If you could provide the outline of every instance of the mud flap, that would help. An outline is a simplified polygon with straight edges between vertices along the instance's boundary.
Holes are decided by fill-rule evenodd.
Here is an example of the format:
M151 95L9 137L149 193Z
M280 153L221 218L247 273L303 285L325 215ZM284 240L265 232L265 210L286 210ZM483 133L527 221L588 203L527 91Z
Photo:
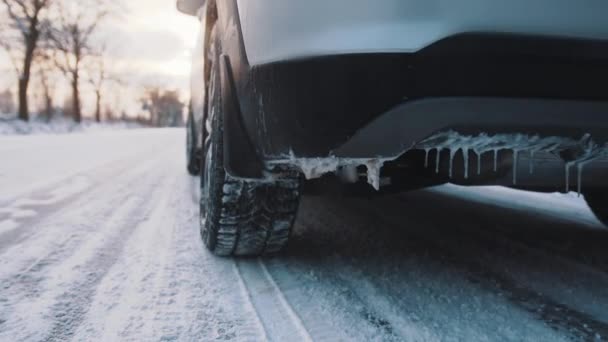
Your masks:
M232 70L229 59L227 55L220 56L221 75L222 103L224 119L224 165L226 172L232 176L240 178L245 178L258 179L263 177L263 165L245 129L242 119L242 115L237 95L236 94Z

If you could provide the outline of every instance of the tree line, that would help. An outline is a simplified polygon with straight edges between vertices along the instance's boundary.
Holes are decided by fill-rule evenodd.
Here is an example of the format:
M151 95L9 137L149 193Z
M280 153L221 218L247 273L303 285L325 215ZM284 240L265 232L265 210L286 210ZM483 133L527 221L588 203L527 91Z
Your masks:
M101 26L111 17L117 15L123 10L115 0L0 0L0 5L3 5L5 18L0 18L0 47L4 49L9 57L17 80L17 117L27 122L30 118L30 101L31 82L34 72L38 78L43 100L44 114L50 118L54 107L52 87L55 82L52 78L56 73L63 76L69 85L69 102L63 111L79 123L82 119L82 85L86 84L91 88L94 99L94 119L101 122L103 116L102 99L106 85L113 83L119 86L124 81L108 68L108 46L96 36ZM165 91L155 87L147 90L141 100L142 109L149 112L148 122L154 125L163 125L167 122L180 124L184 104L180 101L178 92Z

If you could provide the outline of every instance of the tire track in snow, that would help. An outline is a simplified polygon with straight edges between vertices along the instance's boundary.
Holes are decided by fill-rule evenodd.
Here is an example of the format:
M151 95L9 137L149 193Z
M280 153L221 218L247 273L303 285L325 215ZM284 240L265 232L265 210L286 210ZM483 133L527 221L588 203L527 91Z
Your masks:
M489 236L480 240L480 236L472 235L468 240L457 233L465 232L460 229L459 218L446 211L445 216L452 218L450 229L436 229L424 213L427 209L424 204L416 205L408 202L408 209L404 214L403 203L397 207L391 200L374 203L378 205L367 206L355 205L352 211L357 213L372 212L375 216L375 221L388 226L397 234L405 228L405 234L426 247L430 247L429 255L435 258L438 262L450 265L450 269L463 270L459 273L465 274L472 283L480 286L487 291L498 294L554 329L568 335L572 338L585 340L594 339L605 336L607 324L589 314L559 302L512 279L501 270L493 271L486 263L480 263L478 259L489 260L480 252L476 253L476 244L483 246L499 242ZM510 253L504 252L497 257L511 257ZM439 206L435 205L434 210L441 211ZM344 272L349 276L354 272Z
M577 227L573 226L560 228L555 231L547 229L542 231L542 235L536 232L532 232L527 236L521 236L522 232L512 231L512 229L518 227L506 223L495 228L494 234L502 239L504 243L521 250L525 250L534 251L544 258L552 258L565 264L585 270L590 273L598 272L608 276L608 253L606 253L606 247L608 244L608 231L604 230L587 229L583 227ZM471 227L481 235L487 235L487 233L480 227Z
M140 153L163 149L168 145L175 145L178 130L134 130L118 132L42 136L34 135L15 140L0 137L4 147L9 145L9 149L0 151L1 160L10 160L15 162L8 164L3 164L0 168L0 172L3 176L0 180L0 186L4 191L0 195L0 202L3 206L6 201L26 196L32 192L48 189L87 170L92 172L106 163L123 159L127 161L136 159ZM17 150L12 147L19 146Z
M479 255L471 256L463 253L460 249L456 250L452 241L446 242L446 235L454 239L458 238L457 234L450 235L450 230L438 232L435 228L429 227L429 229L408 231L408 235L414 236L428 246L434 246L436 251L444 254L450 258L442 261L452 264L454 268L461 268L472 283L476 284L492 292L498 293L521 309L528 312L534 317L551 327L575 339L594 340L602 336L608 336L608 324L596 319L590 315L560 303L546 296L516 282L507 275L489 269L487 265L479 262ZM380 222L385 222L397 229L403 227L402 218L402 206L398 207L391 205L384 205L373 208L380 210L374 212ZM417 223L421 223L418 218L407 217ZM489 242L477 239L477 241L483 243Z
M535 250L544 254L548 257L552 257L583 267L587 267L608 275L608 256L606 255L606 247L608 244L605 234L598 235L596 231L585 231L581 234L597 235L597 238L591 238L587 241L581 240L576 242L576 236L568 237L560 236L561 241L551 242L550 238L544 241L540 237L539 240L525 239L519 236L510 234L509 232L497 230L497 235L512 244L526 249ZM546 232L548 235L552 232Z
M504 275L501 283L510 288L515 288L516 298L524 305L541 305L543 310L536 310L557 329L569 331L584 340L595 339L608 336L608 323L606 323L606 312L605 301L608 297L604 285L608 283L605 274L599 274L594 270L586 270L580 267L572 267L570 260L548 259L544 252L519 245L513 241L489 239L485 232L478 231L479 235L463 234L488 245L495 251L501 251L505 257L515 259L507 264L521 262L522 255L526 255L532 258L531 265L525 264L515 272L506 267L501 273L509 273ZM550 274L543 276L542 284L537 283L534 273L540 271L544 263L545 270L552 270ZM521 270L531 272L531 277L524 274L520 275ZM577 297L571 298L574 293ZM525 291L520 290L525 287Z
M459 223L443 235L452 236L451 241L462 241L461 245L472 245L467 250L477 251L485 263L501 273L506 273L509 278L561 304L586 314L602 322L608 321L608 276L601 266L601 258L607 255L605 245L601 254L587 247L591 244L605 242L607 230L567 224L555 220L551 220L551 216L557 216L559 208L549 211L546 216L530 214L536 208L500 209L490 203L481 204L441 193L437 191L422 194L426 201L434 200L436 209L445 213ZM497 226L492 226L490 231L484 223L497 216L506 218ZM577 251L577 257L571 255L572 249ZM407 201L407 197L403 196L400 200ZM568 247L566 253L562 247Z
M37 231L36 237L26 240L28 246L34 244L36 248L26 247L29 254L43 254L19 272L13 273L15 265L3 269L4 276L0 277L4 286L2 296L6 305L3 314L10 328L5 333L21 329L26 333L32 333L31 327L38 325L29 321L37 322L40 326L35 329L37 334L43 334L49 322L40 315L50 309L48 305L59 299L70 302L70 295L80 299L79 290L75 285L67 284L64 278L70 275L74 284L79 284L86 287L94 285L94 280L98 278L97 263L87 274L87 269L83 267L83 263L99 258L101 263L106 262L113 256L105 252L103 248L113 249L112 244L119 246L120 239L109 244L105 241L118 229L129 229L119 225L130 221L128 217L133 211L138 212L137 206L146 201L148 194L155 190L152 180L156 179L158 175L149 174L149 168L159 164L163 160L153 160L137 167L116 180L109 186L98 192L87 193L83 199L91 200L79 215L70 215L68 221L62 220L66 213L58 214L50 230L44 228ZM67 305L67 310L56 318L68 326L74 321L65 312L79 312ZM106 220L101 228L93 223L82 224L84 218L92 219L97 218ZM145 191L141 192L142 197L134 199L130 197L138 186L143 186ZM6 265L13 257L10 249L2 255ZM54 297L68 285L72 286L70 291L62 292L63 298ZM54 243L53 239L57 236L65 236L67 232L68 236L59 243ZM37 313L32 317L28 317L28 311ZM98 199L105 198L101 207ZM24 248L20 244L11 249ZM7 281L6 275L13 277ZM117 202L122 204L116 209ZM75 230L66 232L66 228ZM43 340L40 335L36 340ZM102 255L94 255L98 251Z
M133 205L123 204L120 209L123 213L117 215L118 219L107 221L104 226L111 232L114 225L120 227L109 237L105 235L102 247L90 248L94 253L85 263L77 266L84 277L75 277L76 281L58 297L53 309L54 324L50 333L44 341L62 341L72 338L78 327L86 316L99 283L118 259L124 252L124 246L129 238L139 226L146 223L150 218L151 213L163 211L165 201L153 201L169 191L174 183L169 175L161 173L159 179L161 183L160 186L148 186L154 183L145 183L149 191L141 193L137 201L133 200Z
M96 323L91 314L85 321L92 326L87 329L99 335L92 339L134 341L149 340L179 340L186 328L184 322L188 312L197 302L196 297L183 285L191 285L192 280L182 271L179 257L184 248L185 241L179 238L177 230L188 226L179 222L187 218L179 195L183 195L187 190L182 185L181 178L176 178L176 183L163 192L156 206L148 220L138 227L127 243L126 251L119 262L112 267L111 274L100 286L95 299L96 311L103 311L105 306L114 313L108 323L105 319ZM81 340L92 340L91 332L80 332Z
M314 341L334 341L338 340L359 341L401 341L406 339L397 331L409 329L410 325L400 320L401 325L396 327L380 312L375 309L366 296L361 296L356 286L352 286L336 274L340 267L333 268L324 262L311 265L305 262L298 261L289 256L269 260L267 264L279 287L285 288L284 293L286 297L302 319ZM420 334L414 335L418 338L412 338L408 340L431 340L431 338L422 339ZM315 305L310 305L313 298ZM378 297L371 300L377 301Z
M106 170L108 176L112 176L120 174L120 172L110 172L117 168L124 170L123 166L131 166L134 160L143 160L142 156L151 156L158 152L159 149L163 149L166 147L160 144L158 146L148 147L129 154L118 159L113 159L94 166L75 171L68 170L66 175L54 180L36 185L25 192L5 198L0 201L0 208L4 208L8 206L22 198L34 198L48 193L62 187L62 185L74 178L81 177L87 177L98 174L100 170Z
M66 177L52 186L44 187L44 190L34 191L27 195L15 200L6 202L0 205L1 210L0 213L11 211L32 211L34 215L17 219L14 224L10 229L0 230L0 253L11 246L17 243L33 231L37 224L65 209L69 209L69 206L77 201L87 202L84 200L91 197L88 194L108 186L107 185L107 180L117 178L117 176L122 175L132 167L133 161L132 157L128 157L117 161L112 161L104 164L98 168L92 168L85 171L74 174L71 178L78 177L86 180L89 184L77 190L72 193L62 194L60 190L64 187L66 182L70 177ZM57 200L46 203L38 198L51 198L58 197ZM152 153L145 153L144 155L148 156ZM5 215L5 219L9 219L6 213ZM92 183L90 179L95 179ZM52 194L57 192L57 196ZM36 202L42 202L37 205Z
M110 341L118 340L125 341L189 340L195 341L224 340L263 341L261 327L247 307L247 301L239 295L240 291L234 262L230 259L213 257L203 246L198 233L198 208L187 195L193 179L185 174L177 178L178 184L162 196L162 210L155 210L147 222L139 226L126 244L125 251L97 287L90 309L75 335L74 340L81 341L99 340ZM171 162L172 173L182 172L182 162L176 168Z
M576 311L584 313L598 321L604 322L608 321L608 275L598 269L557 254L550 253L541 247L535 248L500 233L491 235L480 227L475 226L463 228L458 226L454 229L462 235L453 239L470 237L471 241L475 241L486 246L487 250L493 252L486 255L485 249L479 253L484 253L486 262L502 273L506 273L509 278L518 283L525 284L526 287ZM495 254L499 255L498 259Z
M159 161L150 161L121 175L123 179L117 179L109 185L97 187L90 189L79 197L80 201L87 204L79 208L79 216L70 214L67 209L51 214L45 222L34 225L29 229L35 232L21 243L13 242L12 246L7 246L7 250L0 253L0 262L2 266L0 273L0 278L6 291L16 281L8 281L11 277L19 283L23 283L25 277L32 272L39 272L44 268L63 258L67 257L66 253L71 253L77 246L70 246L77 243L95 229L94 218L104 218L110 216L121 199L128 197L134 187L146 179L147 169L159 163ZM36 249L35 258L23 265L24 254L18 254L19 258L12 257L21 249L31 250L34 245ZM55 237L66 235L65 227L76 227L75 231L68 233L66 237L57 242L53 241ZM9 263L21 259L23 266L19 267ZM105 198L103 206L99 206L98 198ZM83 218L89 219L86 225L82 223ZM51 242L53 246L46 246ZM14 270L20 268L19 272Z
M342 270L336 276L338 282L344 284L353 300L361 303L362 305L359 310L360 316L381 332L383 337L383 341L424 340L439 340L437 337L415 326L409 318L397 312L396 308L389 298L379 293L375 287L366 276L361 276L361 272L345 262L339 256L335 256L330 259L330 264L324 267L330 269L337 269Z
M534 200L543 201L545 196L548 203L554 203L553 207L542 202L538 209L525 192L518 193L513 190L491 187L487 189L469 189L453 186L435 189L420 194L423 200L438 200L441 209L457 204L462 209L454 215L460 217L475 213L479 218L479 222L493 221L495 217L505 217L501 224L494 227L492 232L517 247L535 251L549 258L555 258L567 264L576 265L584 269L594 269L603 273L608 273L608 254L605 249L608 242L608 230L596 220L583 198L574 194L532 194ZM479 193L485 201L480 201L475 195ZM511 203L519 200L521 195L522 203ZM559 205L564 205L566 216L563 209ZM480 226L477 231L484 232ZM525 221L525 230L521 225ZM512 216L518 219L513 221Z
M304 229L297 227L294 244L301 238L308 251L312 243L318 256L310 262L325 262L335 258L338 263L330 267L352 281L353 286L359 283L365 286L359 287L370 300L387 301L391 306L377 308L384 317L391 317L391 311L409 320L413 331L423 335L423 340L431 340L436 333L437 340L474 340L495 339L514 340L529 339L533 336L542 336L558 341L561 335L551 332L550 328L533 320L526 311L519 310L499 294L470 282L465 276L461 262L450 261L450 257L443 250L410 232L408 225L412 228L425 231L430 228L429 223L422 223L405 216L410 211L401 207L399 212L400 226L387 222L371 211L382 211L386 203L378 201L347 200L339 204L326 199L314 202L304 199L301 214L314 211L315 215L304 215L305 219L300 222L311 226ZM409 335L401 333L405 340Z
M308 331L297 314L286 299L282 291L271 276L262 260L258 259L239 259L235 261L238 272L247 290L245 294L249 299L259 318L259 320L262 324L267 338L271 341L286 341L290 340L307 341L313 341Z
M259 328L259 333L260 339L265 341L269 340L269 338L262 322L260 315L255 308L251 297L251 293L244 282L243 278L236 262L234 264L234 271L238 281L239 288L241 292L241 296L245 299L245 303L244 308L246 313L254 318L256 326Z
M281 303L292 321L295 325L299 334L300 334L304 341L308 341L312 342L312 339L308 331L300 318L294 310L286 299L282 291L276 283L272 276L269 272L265 264L260 257L257 260L260 266L267 281L272 287Z
M579 210L572 213L574 219L565 220L560 214L559 208L553 208L553 212L544 208L541 214L537 213L535 207L525 202L513 208L502 208L506 204L492 202L497 195L497 189L490 189L489 196L490 201L480 203L467 192L474 190L467 189L463 196L459 193L444 193L439 189L420 193L422 200L427 201L435 200L439 205L437 209L442 210L458 205L462 209L453 216L464 217L468 214L475 214L479 216L479 222L489 221L498 216L515 216L518 220L507 219L502 221L500 225L493 227L493 234L498 235L509 241L520 248L527 248L544 254L549 258L559 258L565 262L568 260L581 266L594 268L608 274L608 254L605 247L608 243L608 230L598 222L594 224L593 220L588 217L593 215L587 208L579 208L585 203L577 203L571 206ZM581 201L583 198L576 198L571 194L573 198L569 198L570 201ZM556 194L545 194L550 201ZM526 220L526 229L522 229L521 223ZM483 228L476 230L483 233ZM505 202L504 197L498 200ZM511 193L512 199L517 200ZM506 190L503 195L509 194ZM528 194L523 192L522 197ZM538 193L534 196L543 196ZM452 187L447 189L453 191Z

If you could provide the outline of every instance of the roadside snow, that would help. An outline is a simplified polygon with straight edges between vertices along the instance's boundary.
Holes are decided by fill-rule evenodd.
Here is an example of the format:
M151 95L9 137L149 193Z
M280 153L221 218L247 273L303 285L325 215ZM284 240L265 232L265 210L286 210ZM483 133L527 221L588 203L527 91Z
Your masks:
M0 135L14 135L37 134L62 134L78 132L84 132L110 130L141 128L142 126L136 123L122 122L102 123L86 120L79 124L71 120L64 118L60 118L54 119L49 122L42 120L33 119L29 122L25 122L17 119L0 119Z
M0 136L0 205L6 204L24 194L50 186L58 191L52 196L63 197L61 191L71 192L79 192L82 186L66 181L94 171L99 172L106 169L112 170L118 168L132 160L138 160L137 156L145 155L148 151L155 151L174 140L175 135L178 131L168 129L164 130L135 129L131 130L100 131L94 132L70 134L10 135Z

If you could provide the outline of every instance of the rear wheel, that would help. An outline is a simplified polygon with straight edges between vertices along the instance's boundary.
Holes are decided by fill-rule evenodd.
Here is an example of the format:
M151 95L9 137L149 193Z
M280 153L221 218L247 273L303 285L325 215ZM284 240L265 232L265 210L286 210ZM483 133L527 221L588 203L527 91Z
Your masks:
M589 206L599 220L604 224L608 225L608 191L594 191L585 193L585 198Z
M254 256L280 251L288 241L298 208L300 195L300 181L298 173L287 173L279 176L271 181L251 181L234 178L225 172L223 160L223 115L221 105L221 95L218 59L218 53L214 53L209 86L209 110L205 124L204 161L201 168L201 185L200 222L201 236L205 244L214 254L224 256Z

